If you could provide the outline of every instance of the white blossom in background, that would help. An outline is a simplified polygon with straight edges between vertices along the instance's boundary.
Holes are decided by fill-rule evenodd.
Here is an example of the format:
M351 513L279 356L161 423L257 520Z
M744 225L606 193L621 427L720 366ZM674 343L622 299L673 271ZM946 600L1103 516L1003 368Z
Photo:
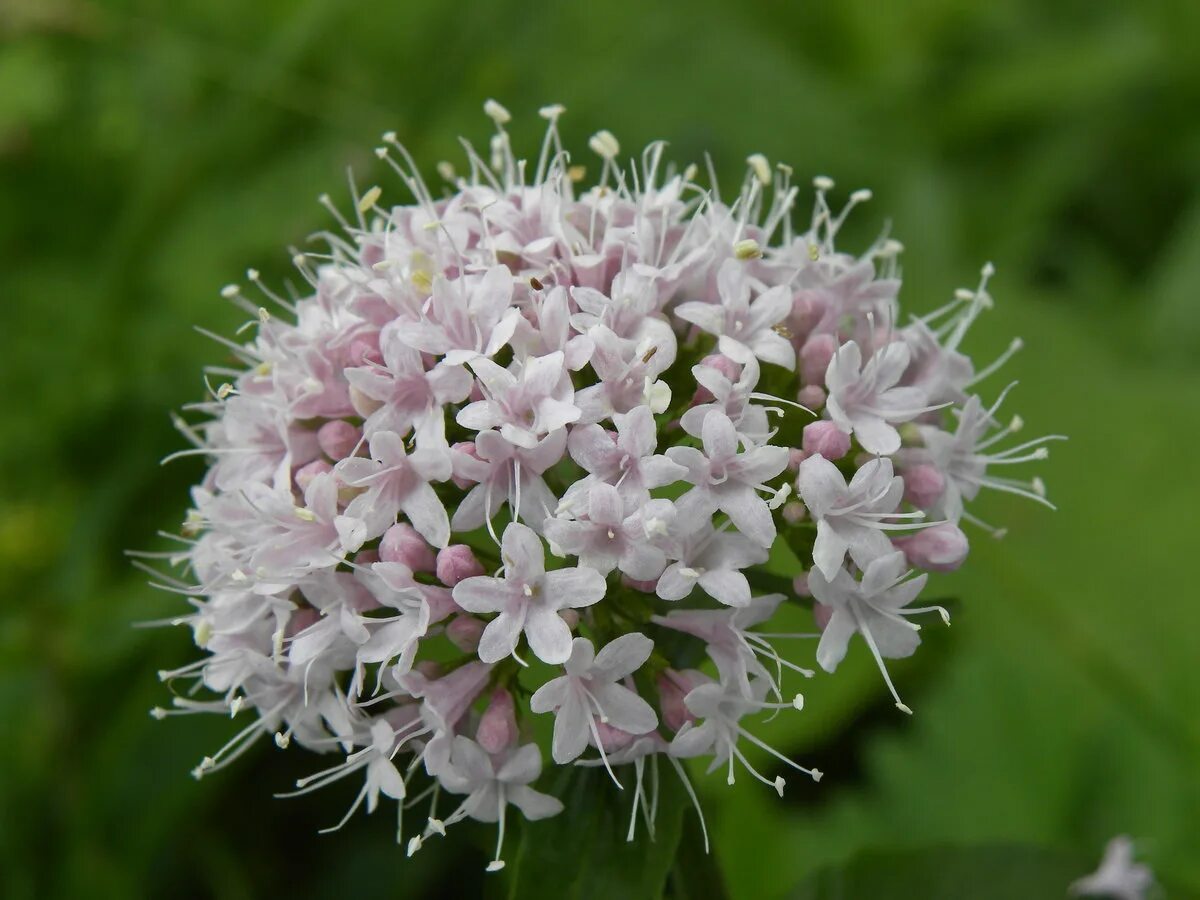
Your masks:
M816 178L812 219L798 230L791 170L753 154L739 194L728 200L666 163L661 142L626 164L611 132L591 137L598 178L585 188L583 166L562 148L558 105L540 111L550 124L535 162L514 156L507 110L490 100L484 109L497 127L485 159L470 149L463 174L442 163L443 187L431 190L393 133L376 152L399 176L406 202L385 206L383 187L354 191L346 210L322 197L338 224L292 256L303 290L281 297L250 271L255 296L235 284L221 292L250 315L253 339L222 342L231 359L209 374L216 386L178 427L209 465L174 549L160 556L162 585L187 597L192 609L170 621L190 627L203 658L161 676L173 685L174 705L153 714L226 713L244 722L228 743L196 766L197 778L224 767L265 737L336 758L296 787L301 794L349 777L362 785L347 815L394 799L401 811L428 800L428 814L403 838L410 854L463 818L497 824L497 850L487 870L501 870L509 806L531 821L555 815L563 804L537 787L544 757L559 765L603 766L625 796L653 836L660 759L674 768L695 800L680 759L704 757L732 783L739 770L783 793L786 769L821 777L755 736L762 716L799 714L804 699L784 682L835 670L857 635L905 712L883 660L912 654L921 642L914 614L945 609L914 603L930 573L957 569L970 549L965 527L983 524L965 508L984 487L1048 503L1041 480L1012 478L1007 467L1043 459L1050 439L1009 440L1022 423L998 421L1000 399L984 401L981 387L1020 344L981 368L962 349L968 330L992 304L987 278L924 318L902 319L897 241L882 239L857 256L835 246L846 214L870 195L858 190L837 213L829 205L830 179ZM553 716L552 738L539 748L533 723ZM460 798L444 818L436 810L445 794Z
M1145 900L1157 886L1153 874L1148 866L1134 861L1134 843L1127 835L1119 835L1110 840L1105 849L1104 855L1096 871L1078 879L1069 886L1069 895L1081 897L1106 897L1112 900Z

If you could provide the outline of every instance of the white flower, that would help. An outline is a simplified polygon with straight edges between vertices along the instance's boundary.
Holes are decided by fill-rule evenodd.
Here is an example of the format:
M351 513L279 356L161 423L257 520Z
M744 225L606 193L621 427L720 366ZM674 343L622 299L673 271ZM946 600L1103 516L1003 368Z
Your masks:
M564 353L557 351L546 356L526 358L517 375L485 358L477 358L470 363L486 399L469 404L458 413L457 420L463 427L478 431L497 428L503 438L519 448L533 449L540 439L579 419L580 411L574 402L574 392L565 365Z
M751 302L751 287L743 266L738 260L726 260L718 274L719 304L692 301L681 304L674 310L677 316L709 333L720 337L722 346L728 344L745 348L761 360L792 369L795 364L795 352L790 342L774 329L792 312L792 295L785 284L763 291Z
M901 447L900 436L894 425L908 421L929 410L927 398L919 388L898 386L909 363L910 353L908 346L901 342L891 342L878 349L863 367L861 351L857 342L849 341L838 348L830 362L826 374L827 406L831 419L845 432L854 434L865 451L874 454L891 455Z
M602 599L606 589L603 577L593 569L581 567L545 571L543 543L528 526L512 523L505 529L501 553L504 564L504 578L476 576L460 581L452 591L455 602L470 613L498 613L484 629L479 645L479 658L492 664L514 653L521 634L525 635L534 654L544 662L556 664L565 662L571 653L571 631L559 614L561 610L589 606Z
M808 586L819 603L831 608L831 614L822 634L817 651L817 662L826 672L833 672L844 657L851 637L857 632L861 634L871 651L898 708L905 712L912 712L900 699L890 679L882 658L903 658L911 655L920 643L919 626L905 617L937 610L948 624L949 615L942 607L907 608L925 586L928 576L924 574L904 581L909 572L903 551L876 558L866 567L861 582L840 568L833 579L827 579L819 568L808 575Z
M397 513L404 513L415 529L436 548L445 547L451 533L447 511L429 482L447 480L452 472L450 458L442 448L422 446L422 437L418 435L418 450L410 456L406 453L402 440L392 431L378 431L370 437L370 458L349 457L339 462L335 468L336 475L348 486L366 489L347 506L346 515L363 519L368 537L378 537L397 521Z
M768 503L757 492L761 490L773 493L762 483L781 473L788 463L788 451L783 446L761 446L739 453L737 434L728 416L714 409L705 417L702 435L703 451L688 447L671 447L667 453L669 459L688 469L687 479L694 487L677 502L678 513L685 518L704 518L719 510L726 513L744 536L767 548L775 541L776 528Z
M1106 847L1103 859L1095 872L1077 880L1070 885L1069 892L1072 896L1087 896L1106 897L1112 900L1144 900L1155 885L1153 874L1147 866L1134 862L1133 853L1134 849L1132 840L1128 836L1120 835L1110 840Z
M633 691L618 683L643 665L653 650L653 641L638 633L629 633L609 643L597 655L591 642L585 638L575 638L564 666L565 674L549 681L536 691L530 702L532 711L538 713L555 712L552 757L560 764L572 761L582 754L590 738L603 753L596 725L597 720L614 728L636 735L652 732L659 722L653 709Z
M578 555L581 566L588 567L605 576L615 568L636 580L647 581L657 578L666 566L666 555L655 542L657 536L664 535L675 517L675 509L670 500L651 500L632 512L623 500L617 488L604 482L589 487L586 505L576 500L576 504L587 517L577 519L553 518L546 521L544 530L547 540L566 554Z
M813 552L814 565L831 581L841 568L847 553L860 569L865 569L874 560L894 552L894 547L884 532L912 526L895 523L896 519L923 518L924 513L898 513L897 509L904 494L903 478L893 475L892 460L878 457L869 461L856 471L848 486L837 466L820 455L812 455L801 463L797 487L810 515L817 523L817 534Z
M528 744L495 756L490 755L477 743L462 735L454 739L449 765L438 776L443 787L451 793L467 795L466 799L441 825L442 830L467 817L486 823L499 822L497 845L494 857L487 867L490 873L505 867L501 855L504 840L506 811L508 805L516 806L529 821L556 816L563 808L562 802L529 786L540 774L542 766L540 753L536 744Z

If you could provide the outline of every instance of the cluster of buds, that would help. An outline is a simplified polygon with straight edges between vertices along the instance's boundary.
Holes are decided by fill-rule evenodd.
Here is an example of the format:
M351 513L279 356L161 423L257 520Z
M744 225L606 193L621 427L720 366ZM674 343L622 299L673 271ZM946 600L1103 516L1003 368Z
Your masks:
M210 370L222 382L179 428L210 463L161 584L188 597L193 611L170 621L190 626L204 658L161 677L174 687L173 707L155 716L203 712L247 715L252 721L194 771L198 777L227 765L264 736L342 758L296 786L302 794L348 777L362 782L351 809L429 804L419 827L402 836L410 854L463 818L499 823L493 871L501 868L507 807L533 820L557 814L562 802L535 787L545 762L602 766L649 819L643 771L665 759L696 798L680 760L703 756L732 783L741 770L783 794L784 778L762 775L744 753L748 744L812 779L821 778L752 734L755 716L799 714L804 698L783 680L815 674L772 644L783 639L832 673L859 634L903 712L883 660L911 655L921 641L915 616L945 609L914 604L929 575L959 567L969 551L964 521L994 532L964 508L985 487L1046 503L1042 483L999 476L1004 466L1044 458L1050 436L1020 443L1006 440L1020 426L974 392L1010 355L978 369L959 345L990 302L987 278L924 318L899 318L898 242L883 237L857 257L834 247L848 212L870 195L859 190L835 213L830 179L816 178L812 220L796 229L791 170L754 154L734 202L663 162L664 144L653 144L626 168L614 135L600 131L588 144L601 160L593 187L560 145L558 105L540 111L549 124L535 167L512 153L505 109L491 100L484 109L497 126L486 161L468 147L467 174L439 165L445 185L436 197L392 133L377 151L411 192L412 203L384 208L381 189L355 190L349 216L323 197L341 228L317 235L322 252L293 252L307 291L281 296L248 273L262 301L233 284L222 293L249 313L253 340L223 342L236 365ZM784 603L812 608L812 634L765 630ZM767 559L780 552L800 560L805 573L793 581L771 574ZM533 739L539 718L553 717L552 740Z

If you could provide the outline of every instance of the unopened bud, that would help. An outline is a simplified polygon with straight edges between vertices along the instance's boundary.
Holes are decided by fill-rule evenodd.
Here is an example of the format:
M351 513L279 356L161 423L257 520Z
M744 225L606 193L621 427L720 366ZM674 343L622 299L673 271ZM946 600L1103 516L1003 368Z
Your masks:
M850 436L844 432L832 421L823 420L810 423L803 428L802 447L808 454L818 454L829 460L839 460L849 452L850 446Z
M438 580L448 587L453 587L466 578L483 575L485 571L483 566L479 562L468 545L458 544L448 546L438 551L436 559L436 573Z
M400 563L406 566L413 571L433 572L437 566L433 550L415 530L408 523L399 523L390 527L384 534L379 546L380 557L382 561Z

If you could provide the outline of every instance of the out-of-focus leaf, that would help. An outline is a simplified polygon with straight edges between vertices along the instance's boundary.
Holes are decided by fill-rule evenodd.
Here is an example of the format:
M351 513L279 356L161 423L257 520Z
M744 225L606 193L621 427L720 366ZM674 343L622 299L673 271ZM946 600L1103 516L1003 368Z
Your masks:
M603 900L619 897L623 900L655 900L662 896L681 837L685 800L683 787L665 764L659 774L659 794L654 839L649 839L644 822L639 821L638 838L632 842L625 841L635 790L633 766L618 769L625 790L617 790L603 769L567 768L552 779L549 791L562 800L566 809L556 817L536 822L522 822L518 849L506 866L507 896L511 900ZM647 766L645 789L649 791L651 772Z
M789 900L910 900L915 897L925 900L1014 900L1062 900L1071 882L1086 872L1086 861L1071 854L1022 845L995 845L972 847L945 846L909 851L870 851L860 854L845 865L821 870L789 896Z

